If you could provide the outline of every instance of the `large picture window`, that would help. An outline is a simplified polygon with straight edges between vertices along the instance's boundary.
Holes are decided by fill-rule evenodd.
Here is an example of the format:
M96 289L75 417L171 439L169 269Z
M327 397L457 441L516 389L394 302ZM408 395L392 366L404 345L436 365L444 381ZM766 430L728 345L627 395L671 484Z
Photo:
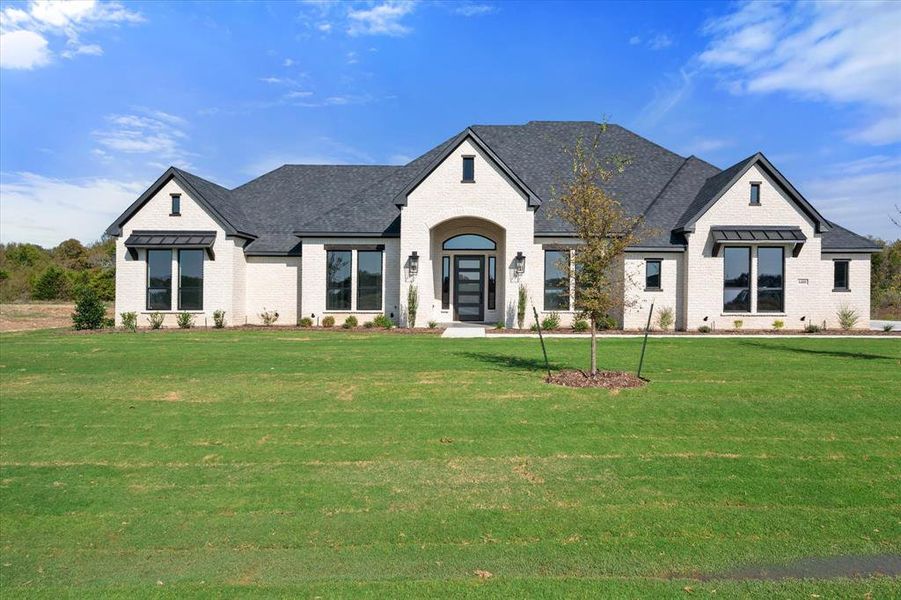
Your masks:
M351 310L352 251L348 250L328 250L327 255L327 269L326 310Z
M570 284L569 269L569 251L563 250L545 250L544 279L544 310L569 310L569 288Z
M203 272L204 250L198 249L183 249L178 251L179 275L178 310L203 310Z
M358 276L357 287L357 310L382 310L382 251L364 251L360 250L357 257L357 272Z
M784 308L784 249L780 247L759 247L757 253L757 312L783 312Z
M723 310L727 312L750 312L751 308L750 277L750 247L725 247L724 252L724 277Z
M147 310L171 310L172 291L172 250L147 250Z

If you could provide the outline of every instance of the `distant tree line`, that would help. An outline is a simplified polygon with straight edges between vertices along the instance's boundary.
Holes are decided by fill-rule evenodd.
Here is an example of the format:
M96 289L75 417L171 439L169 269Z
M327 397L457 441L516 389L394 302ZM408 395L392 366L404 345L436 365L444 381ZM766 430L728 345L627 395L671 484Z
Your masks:
M115 238L104 238L87 246L75 239L68 239L49 250L35 244L25 243L0 244L0 302L24 302L36 300L56 300L67 301L75 298L79 290L89 288L103 301L113 301L115 296Z
M873 240L882 247L882 251L872 255L871 276L871 311L874 316L896 320L901 319L901 238L891 243L887 243L879 239Z

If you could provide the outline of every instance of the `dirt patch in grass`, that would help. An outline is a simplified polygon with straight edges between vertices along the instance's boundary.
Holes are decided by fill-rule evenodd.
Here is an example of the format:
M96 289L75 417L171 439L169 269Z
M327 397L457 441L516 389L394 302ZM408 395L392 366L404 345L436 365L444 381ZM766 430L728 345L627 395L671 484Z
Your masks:
M74 308L74 304L51 304L32 303L28 304L0 304L0 331L7 332L32 330L37 329L71 327L72 323L71 316Z
M842 555L830 557L808 557L783 565L777 565L742 567L714 576L701 576L700 579L766 580L799 579L855 578L881 576L888 577L901 577L901 555L880 554L878 555Z
M580 370L568 370L554 373L545 379L546 382L567 387L588 388L586 387L604 388L612 390L645 386L646 382L632 374L618 371L600 371L592 376Z

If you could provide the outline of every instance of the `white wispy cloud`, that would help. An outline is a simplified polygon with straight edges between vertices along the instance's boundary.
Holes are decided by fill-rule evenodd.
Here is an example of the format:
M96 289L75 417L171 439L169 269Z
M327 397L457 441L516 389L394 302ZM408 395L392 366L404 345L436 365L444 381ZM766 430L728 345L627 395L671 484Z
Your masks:
M0 11L0 68L24 70L39 68L51 63L55 52L51 47L50 39L66 39L63 49L58 51L63 58L74 58L81 55L102 55L103 48L97 43L82 43L81 36L99 27L144 21L140 13L128 9L118 2L98 2L94 0L33 0L23 9L9 6Z
M298 149L288 152L278 152L265 155L251 161L242 170L246 175L255 177L286 164L307 164L330 165L363 164L374 164L374 159L370 154L326 136L321 136L305 140Z
M498 11L497 6L492 4L471 2L453 3L452 13L467 17L480 16L494 13Z
M673 40L669 35L662 33L658 33L653 36L647 43L649 48L653 50L660 50L668 47L673 44Z
M154 159L167 161L190 169L189 154L182 146L188 135L182 130L187 126L187 121L181 117L160 111L139 109L140 114L114 114L106 116L107 126L92 132L93 137L101 147L100 157L107 157L112 153L148 155Z
M398 37L406 35L411 31L410 27L402 22L405 17L413 12L415 8L415 3L411 1L387 1L368 8L350 9L347 14L348 24L347 33L352 36L373 35L382 35Z
M727 78L734 93L761 94L783 92L807 99L858 105L866 108L873 116L869 123L864 123L855 131L846 133L846 139L863 143L884 144L901 141L901 56L897 35L901 28L901 2L813 3L751 3L740 4L731 14L708 21L702 32L710 38L708 46L699 56L700 63Z
M654 87L654 98L642 109L637 118L638 123L647 127L652 127L658 123L676 106L691 94L697 72L683 67L677 74L667 76L665 82Z
M94 178L68 180L52 178L29 172L0 174L0 217L3 223L0 233L1 242L26 241L51 247L66 239L73 237L86 242L99 239L105 229L122 210L137 198L149 182Z
M875 235L890 241L899 237L899 230L889 221L888 216L893 214L894 206L901 204L901 156L875 155L861 159L830 165L821 171L829 175L802 181L800 187L805 195L827 218L859 233Z
M641 39L640 36L633 36L629 38L629 44L632 45L637 45L641 43Z
M706 138L702 137L693 139L683 148L683 152L688 154L701 155L732 146L733 142L730 140L719 138Z

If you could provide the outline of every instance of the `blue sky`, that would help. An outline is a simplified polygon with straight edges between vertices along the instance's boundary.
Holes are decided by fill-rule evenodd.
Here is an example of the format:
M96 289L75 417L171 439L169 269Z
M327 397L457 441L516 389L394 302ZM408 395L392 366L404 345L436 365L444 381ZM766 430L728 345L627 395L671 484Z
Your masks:
M858 232L895 240L900 231L888 220L901 193L901 3L518 3L475 0L468 2L90 3L0 2L0 239L53 245L68 237L91 241L171 163L231 188L284 163L400 164L473 123L507 124L550 119L598 120L607 118L679 153L697 155L723 168L760 149L827 217Z

